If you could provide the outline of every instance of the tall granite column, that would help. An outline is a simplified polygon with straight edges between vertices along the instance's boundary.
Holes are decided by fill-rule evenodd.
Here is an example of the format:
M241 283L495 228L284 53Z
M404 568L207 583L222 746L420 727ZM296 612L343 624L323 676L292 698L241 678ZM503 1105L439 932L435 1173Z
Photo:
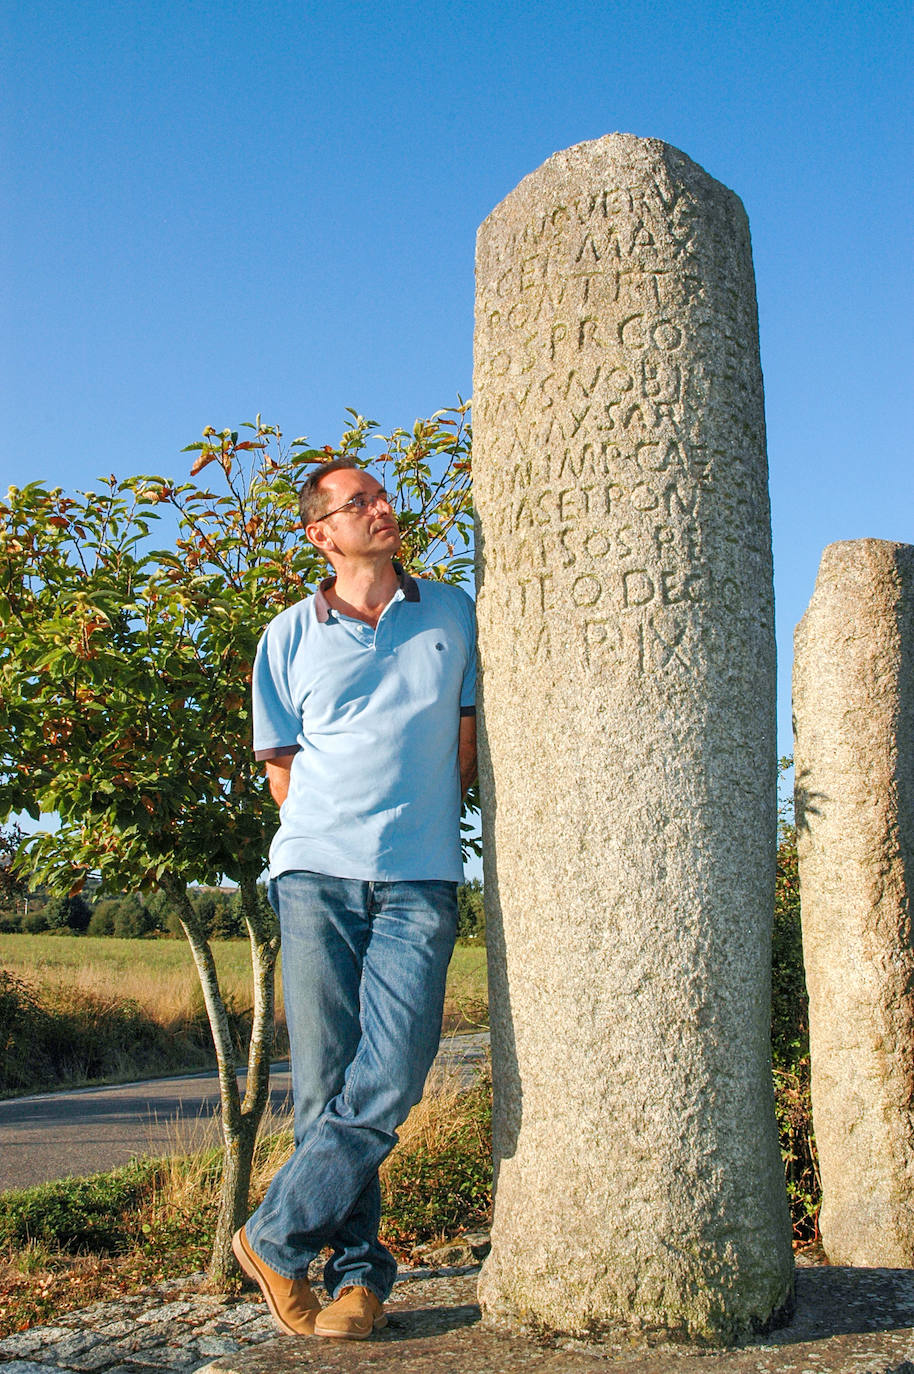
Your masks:
M794 675L795 784L804 957L809 995L813 1113L823 1189L820 1223L824 1247L832 1263L886 1267L914 1267L914 865L914 546L871 539L831 544L824 551L812 600L796 632Z
M769 510L755 295L747 220L739 199L674 147L628 135L613 135L557 153L519 185L486 220L478 234L474 399L474 497L478 513L478 598L483 718L481 761L495 1106L496 1194L492 1249L479 1285L487 1315L578 1334L637 1329L725 1342L768 1318L790 1298L792 1278L789 1220L774 1118L769 1046L769 959L775 844L774 640Z

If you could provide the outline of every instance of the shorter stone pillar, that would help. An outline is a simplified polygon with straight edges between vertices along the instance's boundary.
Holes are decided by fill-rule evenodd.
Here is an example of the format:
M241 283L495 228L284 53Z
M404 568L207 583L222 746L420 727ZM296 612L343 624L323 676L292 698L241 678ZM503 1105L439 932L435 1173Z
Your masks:
M796 632L794 679L795 780L804 957L809 992L813 1114L823 1187L821 1233L831 1263L884 1267L914 1266L914 956L911 897L914 868L914 546L871 539L834 543L824 551L813 598Z

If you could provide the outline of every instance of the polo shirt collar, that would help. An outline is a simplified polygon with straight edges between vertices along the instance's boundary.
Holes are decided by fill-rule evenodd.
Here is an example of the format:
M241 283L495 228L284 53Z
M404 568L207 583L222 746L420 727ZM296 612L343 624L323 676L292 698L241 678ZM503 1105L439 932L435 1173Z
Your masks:
M399 581L399 587L403 594L403 600L410 602L420 602L420 594L418 582L409 573L405 572L401 564L396 560L392 560L392 564ZM315 593L315 611L318 622L323 624L328 622L331 612L331 608L326 597L326 591L331 587L335 580L335 574L323 579Z

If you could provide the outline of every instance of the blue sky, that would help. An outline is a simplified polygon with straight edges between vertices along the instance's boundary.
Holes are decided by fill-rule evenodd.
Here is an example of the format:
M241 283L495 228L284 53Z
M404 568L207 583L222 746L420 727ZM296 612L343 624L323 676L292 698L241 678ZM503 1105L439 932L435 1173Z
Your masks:
M209 422L222 429L256 414L321 444L338 438L349 405L392 427L471 393L474 237L478 224L521 178L558 149L618 129L675 143L744 199L753 233L768 414L780 665L779 749L790 750L789 682L792 629L810 597L821 549L832 540L870 536L914 541L910 420L912 393L912 9L899 3L609 3L486 5L479 3L218 3L213 0L48 0L5 7L0 27L4 66L2 89L0 399L6 417L0 486L35 478L85 487L101 472L185 472L181 450Z

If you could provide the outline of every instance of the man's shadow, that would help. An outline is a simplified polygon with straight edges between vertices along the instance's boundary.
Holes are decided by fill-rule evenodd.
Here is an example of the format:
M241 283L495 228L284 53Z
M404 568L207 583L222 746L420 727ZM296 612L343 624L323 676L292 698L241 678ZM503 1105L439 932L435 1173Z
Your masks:
M394 1309L389 1312L387 1326L374 1337L375 1341L399 1342L439 1336L474 1325L479 1322L481 1317L480 1308L474 1303L464 1303L452 1306L444 1305L411 1309Z

